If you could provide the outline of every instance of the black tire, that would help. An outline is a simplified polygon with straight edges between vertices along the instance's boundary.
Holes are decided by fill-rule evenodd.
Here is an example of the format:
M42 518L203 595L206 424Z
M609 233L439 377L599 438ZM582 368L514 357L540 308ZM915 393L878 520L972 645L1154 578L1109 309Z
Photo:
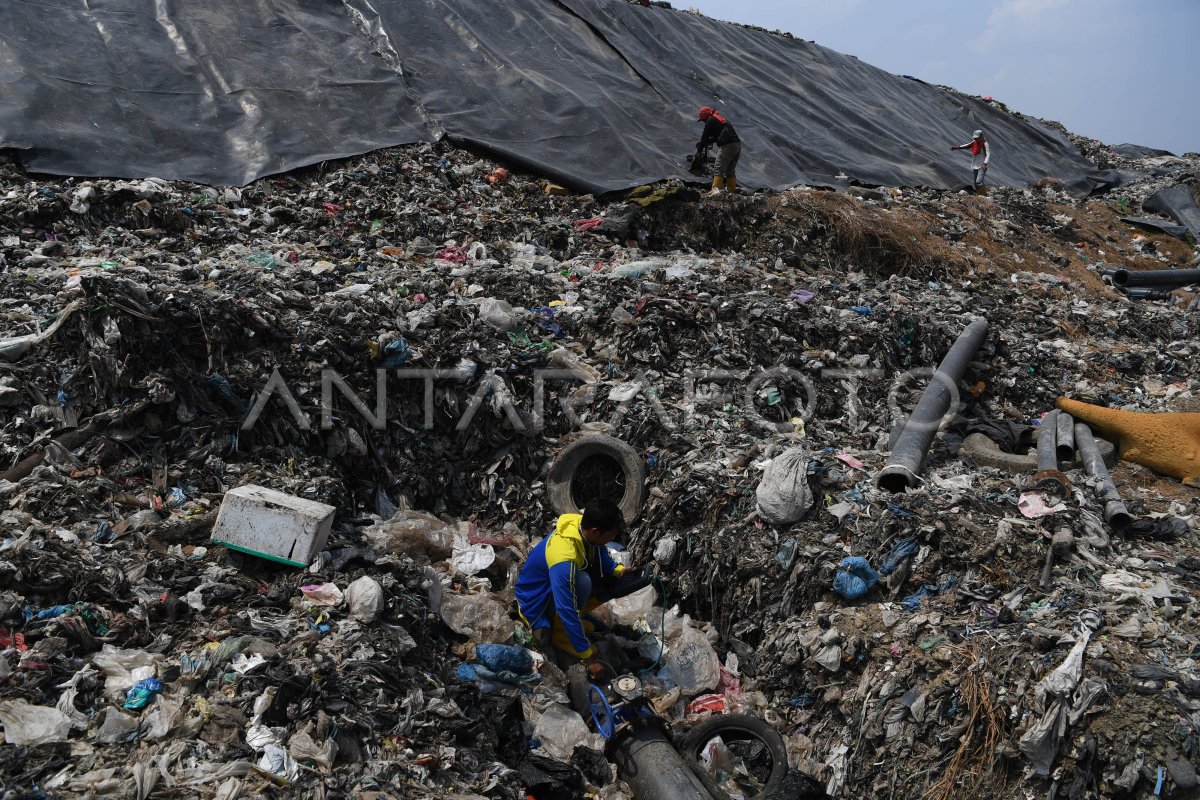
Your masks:
M1001 450L994 440L981 433L972 433L965 438L960 448L960 457L977 465L991 467L1015 475L1031 472L1037 469L1036 451L1023 455L1007 453ZM1117 461L1114 445L1105 439L1097 438L1096 442L1098 451L1106 465L1111 469ZM1063 462L1060 466L1069 469L1082 464L1077 450L1075 458L1070 464ZM1038 431L1034 432L1034 442L1036 443Z
M765 721L754 716L739 714L721 714L710 717L681 737L678 749L684 760L701 781L715 800L730 800L730 796L720 788L705 771L701 758L705 745L716 736L721 736L726 742L742 740L758 740L767 746L772 762L770 772L759 795L747 796L745 800L763 800L783 783L789 771L787 752L783 737Z
M621 510L626 524L632 524L640 515L646 496L646 471L642 459L634 449L621 440L603 434L587 434L569 445L557 456L550 468L547 480L548 497L551 504L558 514L579 513L582 505L577 503L573 488L573 482L579 466L594 456L605 456L613 460L620 468L624 485L624 492L620 499L614 498Z

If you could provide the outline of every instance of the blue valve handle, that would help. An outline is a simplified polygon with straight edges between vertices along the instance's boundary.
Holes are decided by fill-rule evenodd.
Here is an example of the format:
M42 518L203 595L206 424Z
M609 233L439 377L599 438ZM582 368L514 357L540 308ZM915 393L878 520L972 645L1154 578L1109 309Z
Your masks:
M614 732L615 712L602 689L594 684L590 684L588 696L592 716L598 731L606 740L613 738Z

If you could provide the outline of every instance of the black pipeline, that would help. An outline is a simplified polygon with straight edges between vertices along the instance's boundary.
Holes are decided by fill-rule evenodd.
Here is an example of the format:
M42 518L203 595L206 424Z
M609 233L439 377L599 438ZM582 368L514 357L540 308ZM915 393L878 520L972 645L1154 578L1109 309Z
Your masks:
M1119 493L1112 481L1110 474L1099 452L1090 427L1083 423L1076 423L1075 428L1075 442L1086 471L1098 481L1097 492L1101 500L1106 503L1103 514L1106 522L1119 531L1127 527L1134 521L1122 501Z
M1171 298L1171 294L1173 287L1149 286L1137 286L1131 287L1127 286L1119 288L1121 292L1131 299L1140 300L1166 300Z
M876 485L889 492L898 493L917 484L923 461L950 403L959 381L965 372L967 365L979 348L987 334L989 324L983 319L976 319L969 324L950 349L939 366L900 435L883 470L875 478Z
M650 724L637 724L618 734L619 740L610 745L612 762L617 766L619 776L629 787L634 797L640 800L712 800L712 796L683 760L671 742L657 726Z
M1141 270L1133 271L1124 268L1113 271L1111 276L1114 285L1119 286L1139 287L1143 286L1162 287L1175 287L1200 282L1200 269Z

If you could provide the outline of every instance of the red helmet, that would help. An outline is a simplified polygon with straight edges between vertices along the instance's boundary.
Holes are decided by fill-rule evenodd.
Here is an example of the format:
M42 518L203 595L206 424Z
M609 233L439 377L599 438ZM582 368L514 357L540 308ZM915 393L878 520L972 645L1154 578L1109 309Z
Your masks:
M715 109L707 106L702 106L698 112L698 120L703 121L709 119L715 113Z

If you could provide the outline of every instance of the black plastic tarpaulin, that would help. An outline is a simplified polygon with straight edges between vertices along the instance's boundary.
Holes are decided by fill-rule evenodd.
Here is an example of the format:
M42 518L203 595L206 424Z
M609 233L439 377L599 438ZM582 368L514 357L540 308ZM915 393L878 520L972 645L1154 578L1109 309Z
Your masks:
M611 0L509 0L497 4L462 0L344 0L343 4L300 0L214 0L196 4L174 0L8 0L0 32L0 146L18 149L30 169L63 174L185 178L216 184L239 184L296 166L391 145L448 137L580 189L601 192L672 177L689 178L685 161L701 131L694 114L699 105L714 105L733 121L744 143L739 175L744 186L782 188L797 185L914 185L956 189L969 182L969 155L948 150L982 127L992 147L989 183L1023 186L1043 177L1056 177L1080 193L1105 185L1106 177L1079 155L1060 132L968 97L887 73L827 48L678 11Z
M1188 185L1181 184L1158 190L1143 202L1143 210L1162 213L1173 217L1184 226L1196 242L1200 242L1200 209L1197 205Z
M1149 217L1143 217L1121 216L1120 220L1135 225L1155 229L1174 237L1181 238L1187 235L1188 231L1184 226L1175 224L1161 219Z
M1127 157L1138 158L1163 157L1173 157L1174 154L1169 151L1135 144L1125 143L1109 147L1113 152Z
M422 121L400 75L372 51L369 41L343 5L317 0L219 0L200 2L173 0L4 0L0 5L0 146L17 149L26 166L34 171L73 175L193 179L202 183L242 185L258 177L327 159L359 154L381 147L436 138Z

